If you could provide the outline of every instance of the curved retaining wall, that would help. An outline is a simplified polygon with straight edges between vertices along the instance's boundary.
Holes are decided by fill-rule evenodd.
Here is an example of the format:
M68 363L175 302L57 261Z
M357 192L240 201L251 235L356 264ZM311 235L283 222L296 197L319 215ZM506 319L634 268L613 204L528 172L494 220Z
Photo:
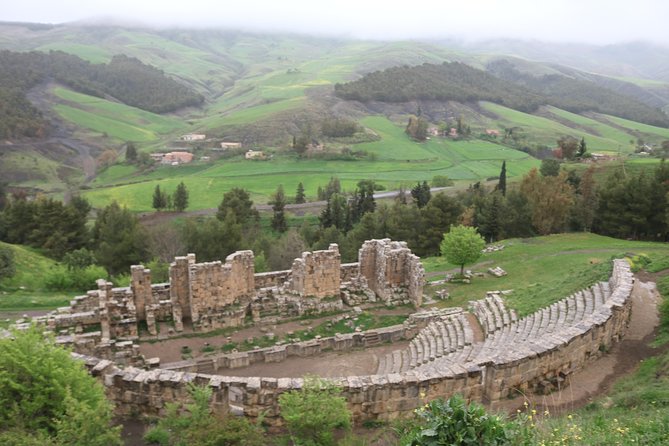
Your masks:
M341 388L356 421L373 420L390 420L409 414L427 400L438 398L447 398L458 392L470 400L478 400L493 404L517 390L536 390L541 382L556 376L565 376L582 367L587 360L599 354L601 348L619 340L626 330L630 314L633 279L627 263L616 259L610 281L611 295L603 306L603 310L558 336L554 336L535 346L533 352L521 358L478 365L470 362L465 369L461 364L440 363L424 370L413 370L400 374L374 375L333 379ZM212 406L216 411L241 413L254 418L264 412L267 422L279 424L278 397L281 393L300 388L304 382L299 378L233 377L156 369L147 371L131 367L120 369L112 361L77 355L85 361L91 373L104 381L109 396L116 404L118 414L160 414L168 402L188 401L188 387L190 383L210 386L213 391Z

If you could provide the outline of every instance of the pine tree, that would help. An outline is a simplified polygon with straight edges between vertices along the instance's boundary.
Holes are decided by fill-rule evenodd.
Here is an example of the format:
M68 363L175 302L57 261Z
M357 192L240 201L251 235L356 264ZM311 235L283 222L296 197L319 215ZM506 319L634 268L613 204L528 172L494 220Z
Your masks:
M156 185L153 195L152 207L159 211L163 209L167 206L167 198L164 192L162 192L159 185Z
M295 203L297 204L301 204L306 202L305 192L304 187L302 182L300 182L297 187L297 189L295 199Z
M498 185L497 184L497 189L501 192L503 196L506 196L506 161L503 161L502 167L500 173Z
M137 149L136 148L133 142L127 142L126 145L126 150L125 157L127 162L132 164L136 162L138 157Z
M174 194L173 203L175 210L179 212L183 212L188 206L189 195L186 186L183 182L179 182L181 183L178 185Z
M284 192L282 185L279 185L275 194L274 195L272 203L273 215L271 222L271 227L276 231L282 233L287 230L287 225L285 217L284 210L286 204L286 200Z

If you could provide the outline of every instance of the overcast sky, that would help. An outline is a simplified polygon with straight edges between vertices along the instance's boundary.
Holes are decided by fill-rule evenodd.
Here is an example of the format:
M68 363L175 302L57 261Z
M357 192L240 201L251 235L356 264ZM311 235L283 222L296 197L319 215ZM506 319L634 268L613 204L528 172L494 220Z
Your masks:
M6 0L0 11L0 20L57 23L94 19L117 18L139 24L162 26L231 28L258 31L291 31L311 34L374 39L420 39L448 37L476 40L501 37L533 39L562 42L584 42L600 44L645 40L669 45L667 22L669 18L669 0L427 0L423 1L393 0L152 0L17 0Z

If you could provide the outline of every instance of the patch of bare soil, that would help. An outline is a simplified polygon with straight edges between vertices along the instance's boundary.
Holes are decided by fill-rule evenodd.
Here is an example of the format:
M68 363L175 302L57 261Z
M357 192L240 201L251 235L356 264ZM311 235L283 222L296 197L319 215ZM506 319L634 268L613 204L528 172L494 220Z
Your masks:
M659 323L658 304L661 298L655 287L655 282L645 282L640 278L655 279L646 273L645 275L638 274L632 294L632 312L628 329L623 340L611 348L609 352L591 362L583 369L572 374L568 379L564 388L549 395L528 395L504 402L500 408L511 413L520 408L527 402L541 412L548 410L552 415L570 412L584 406L610 391L613 385L621 378L635 371L641 361L669 350L667 347L655 348L649 346L656 336Z

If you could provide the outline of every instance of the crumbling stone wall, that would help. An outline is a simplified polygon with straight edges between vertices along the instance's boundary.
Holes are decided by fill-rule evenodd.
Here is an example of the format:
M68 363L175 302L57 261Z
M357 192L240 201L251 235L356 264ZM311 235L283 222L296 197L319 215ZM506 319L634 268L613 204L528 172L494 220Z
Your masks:
M246 308L255 294L254 269L254 257L252 251L239 251L227 256L225 263L217 262L196 263L190 264L189 271L190 299L190 314L194 329L217 328L226 325L226 316L238 321L234 326L239 323L239 317L243 320Z
M330 244L328 250L309 252L303 252L302 257L294 260L291 270L292 270L290 285L291 290L300 295L320 298L331 297L339 297L341 278L341 259L337 244Z
M631 304L632 280L628 265L616 261L612 279L612 294L607 304L611 310L587 319L573 331L564 334L555 345L505 363L469 364L466 369L456 364L391 374L341 378L333 380L340 387L355 420L390 420L409 415L428 400L436 398L447 398L458 392L469 400L486 400L493 404L505 398L518 389L535 390L537 382L552 373L557 375L568 366L572 369L580 367L602 345L608 345L622 337L627 327ZM213 392L212 407L218 412L240 411L253 419L264 413L266 423L280 424L278 398L284 392L300 388L303 384L302 379L286 378L235 377L171 371L162 369L144 370L132 367L120 368L108 360L77 355L80 359L84 360L91 373L104 381L110 398L115 402L119 414L127 415L140 413L150 415L161 414L167 402L183 402L188 400L187 389L189 383L212 387ZM251 362L247 355L239 358L227 358L231 361ZM287 352L278 348L275 359L279 360ZM303 349L320 349L320 345L302 345Z
M425 273L419 258L413 254L404 242L398 242L387 239L366 241L359 251L359 274L366 279L368 287L382 300L388 303L405 300L409 301L417 307L422 304L422 296Z

